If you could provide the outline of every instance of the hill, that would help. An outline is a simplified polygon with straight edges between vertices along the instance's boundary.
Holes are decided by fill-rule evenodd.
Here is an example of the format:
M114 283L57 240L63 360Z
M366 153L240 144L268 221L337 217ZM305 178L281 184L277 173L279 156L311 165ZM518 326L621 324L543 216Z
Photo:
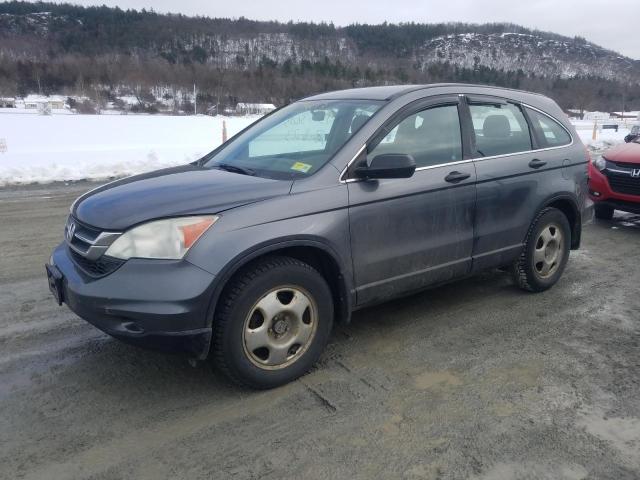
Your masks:
M331 24L260 22L242 18L233 20L168 14L103 7L83 7L42 2L32 3L14 1L0 4L0 96L29 92L80 94L90 96L101 102L107 101L117 93L133 93L151 105L155 99L179 97L182 102L190 102L186 94L196 82L199 92L198 103L226 105L239 101L266 101L278 104L322 90L379 84L454 81L486 83L536 91L554 96L565 108L621 110L624 97L627 108L640 108L640 62L600 47L580 37L570 38L553 33L530 30L513 24L392 24L335 26Z

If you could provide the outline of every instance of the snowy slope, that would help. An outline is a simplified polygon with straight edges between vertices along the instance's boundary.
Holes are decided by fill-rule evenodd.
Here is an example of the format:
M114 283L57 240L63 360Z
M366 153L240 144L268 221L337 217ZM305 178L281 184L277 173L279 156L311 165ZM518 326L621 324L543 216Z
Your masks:
M56 115L48 116L9 114L1 113L0 118L0 185L36 183L85 179L98 180L140 173L164 167L188 163L209 152L222 142L222 120L226 121L229 137L259 118L257 117L162 116L156 115Z

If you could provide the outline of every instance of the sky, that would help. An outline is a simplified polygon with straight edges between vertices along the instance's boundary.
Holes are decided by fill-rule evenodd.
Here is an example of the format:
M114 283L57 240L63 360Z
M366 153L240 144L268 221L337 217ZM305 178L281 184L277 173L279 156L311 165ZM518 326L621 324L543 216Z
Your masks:
M640 59L640 28L638 24L638 0L415 0L231 0L154 0L67 0L82 5L104 5L140 9L145 8L165 12L236 18L242 16L252 19L261 20L332 22L337 25L346 25L351 23L414 22L432 23L454 21L478 23L495 22L508 22L569 36L579 35L597 44L635 59Z

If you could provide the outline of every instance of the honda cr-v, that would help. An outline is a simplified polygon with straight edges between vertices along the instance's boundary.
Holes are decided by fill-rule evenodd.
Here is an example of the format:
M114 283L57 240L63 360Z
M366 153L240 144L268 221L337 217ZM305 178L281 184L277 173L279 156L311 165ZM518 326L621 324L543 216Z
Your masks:
M95 326L113 336L132 343L186 352L200 359L209 357L233 380L259 389L286 383L306 372L320 356L335 322L348 322L354 310L492 268L510 266L517 285L533 293L547 289L559 281L571 250L579 247L587 184L587 152L557 103L541 95L498 88L452 84L364 88L321 94L291 104L261 119L197 162L115 181L85 194L74 203L66 225L64 242L56 248L46 269L50 287L58 301Z

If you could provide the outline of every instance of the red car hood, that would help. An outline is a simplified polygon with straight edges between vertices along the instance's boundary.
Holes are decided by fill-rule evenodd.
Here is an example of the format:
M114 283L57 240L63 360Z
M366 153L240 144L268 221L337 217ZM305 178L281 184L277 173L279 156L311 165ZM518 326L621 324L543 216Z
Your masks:
M608 160L615 162L640 164L640 144L632 142L631 143L623 144L606 151L603 156Z

